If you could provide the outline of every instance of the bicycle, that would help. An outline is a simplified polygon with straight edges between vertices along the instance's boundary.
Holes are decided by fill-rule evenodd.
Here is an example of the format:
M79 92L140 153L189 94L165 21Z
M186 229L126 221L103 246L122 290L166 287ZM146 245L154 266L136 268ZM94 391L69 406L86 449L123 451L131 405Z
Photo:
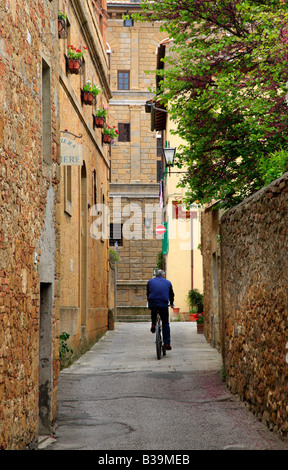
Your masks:
M166 348L164 344L163 337L163 331L161 318L159 314L160 313L157 313L156 328L156 352L158 360L162 359L161 358L161 351L164 357L165 355L166 357Z

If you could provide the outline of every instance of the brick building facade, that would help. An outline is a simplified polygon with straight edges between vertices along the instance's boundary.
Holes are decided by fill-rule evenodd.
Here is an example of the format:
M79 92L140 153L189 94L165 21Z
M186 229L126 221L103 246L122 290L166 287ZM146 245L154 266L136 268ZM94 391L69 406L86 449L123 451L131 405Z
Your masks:
M13 1L1 2L0 69L0 148L1 170L0 180L1 188L0 221L0 449L20 449L37 446L38 432L47 432L56 413L56 386L59 372L57 326L59 321L59 231L56 221L55 204L59 196L59 184L60 177L58 161L59 115L59 57L57 31L57 2Z
M76 356L92 344L106 331L108 324L109 288L109 250L107 238L95 238L91 229L97 213L96 204L107 202L109 186L109 167L108 148L102 143L102 130L96 127L94 117L97 107L107 104L111 96L107 73L108 59L106 53L106 3L76 0L23 2L8 0L0 6L2 20L0 38L0 157L1 161L0 248L0 449L16 450L37 448L39 435L50 435L57 413L57 384L60 370L59 349L59 336L64 331L70 335L69 342ZM84 51L80 73L68 71L67 53L69 44ZM83 98L83 86L89 80L101 90L94 105L86 105ZM67 15L64 25L58 25L59 9ZM74 165L81 153L83 160L79 165ZM67 165L67 158L71 158L72 165Z
M132 13L140 8L139 3L124 1L109 1L106 6L109 14L107 36L110 55L109 77L113 98L110 102L110 124L118 127L119 135L116 143L111 146L110 206L111 224L110 248L113 249L116 238L119 245L119 258L117 277L117 304L118 320L123 315L147 313L146 302L146 284L153 274L153 270L157 265L157 258L162 249L162 237L156 236L155 229L157 221L155 214L159 208L159 175L161 179L161 154L157 156L157 136L155 131L151 131L151 114L145 113L145 104L152 96L148 90L155 85L155 74L146 74L146 71L154 71L156 67L156 50L166 34L159 31L159 24L145 23L129 23L125 26L122 15L128 12ZM112 232L112 223L115 228L115 233ZM154 216L150 215L154 209Z

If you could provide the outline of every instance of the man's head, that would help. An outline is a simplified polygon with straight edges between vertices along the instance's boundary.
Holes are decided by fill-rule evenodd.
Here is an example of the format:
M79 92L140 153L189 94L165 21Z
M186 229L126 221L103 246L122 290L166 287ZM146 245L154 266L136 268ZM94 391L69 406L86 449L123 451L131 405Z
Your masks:
M165 272L163 270L159 269L156 271L156 277L165 277Z

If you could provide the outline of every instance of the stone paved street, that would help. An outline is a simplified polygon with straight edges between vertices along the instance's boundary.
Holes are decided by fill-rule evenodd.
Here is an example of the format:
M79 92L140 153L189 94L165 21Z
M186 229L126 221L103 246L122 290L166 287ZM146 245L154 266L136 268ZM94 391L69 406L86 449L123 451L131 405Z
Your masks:
M48 448L52 450L219 450L287 450L287 446L262 423L257 420L227 389L222 377L221 359L217 351L210 346L203 335L197 335L195 322L173 322L171 326L172 342L173 350L160 360L156 359L155 336L150 333L148 323L116 323L114 331L110 331L88 352L70 367L61 372L59 386L59 415L54 439Z

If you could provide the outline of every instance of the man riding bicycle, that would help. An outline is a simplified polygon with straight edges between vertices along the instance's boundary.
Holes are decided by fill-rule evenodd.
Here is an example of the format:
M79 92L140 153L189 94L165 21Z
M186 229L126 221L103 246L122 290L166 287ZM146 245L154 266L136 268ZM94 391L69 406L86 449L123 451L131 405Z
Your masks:
M174 294L172 285L170 281L164 278L165 272L162 270L157 270L156 277L149 280L147 284L147 293L148 307L151 311L151 332L155 334L157 313L158 311L162 321L163 329L163 336L165 348L168 350L172 350L170 343L170 333L169 316L168 303L170 300L170 304L173 308L174 304Z

